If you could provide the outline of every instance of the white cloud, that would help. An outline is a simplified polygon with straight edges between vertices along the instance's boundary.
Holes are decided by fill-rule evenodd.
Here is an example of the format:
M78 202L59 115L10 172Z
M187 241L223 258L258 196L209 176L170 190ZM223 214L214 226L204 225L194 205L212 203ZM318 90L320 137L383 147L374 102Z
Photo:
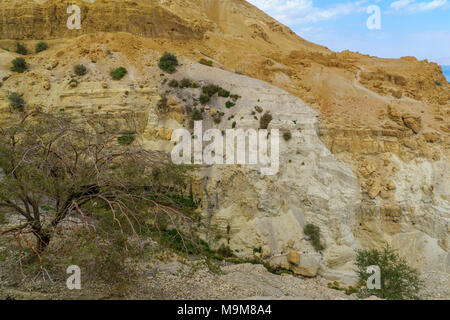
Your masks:
M367 9L365 4L368 0L355 1L338 4L328 8L321 8L314 6L313 0L247 0L251 3L283 23L292 25L297 24L302 24L328 20L340 16L363 12Z
M448 4L448 0L436 0L420 2L416 2L416 0L399 0L391 3L390 7L396 11L403 12L408 12L412 13L419 12L428 11L443 7Z

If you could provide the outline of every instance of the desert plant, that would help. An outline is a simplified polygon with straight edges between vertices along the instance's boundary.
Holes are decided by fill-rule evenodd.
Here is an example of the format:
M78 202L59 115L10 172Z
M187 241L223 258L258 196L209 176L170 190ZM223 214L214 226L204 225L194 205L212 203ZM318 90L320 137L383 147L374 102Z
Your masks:
M9 100L11 104L12 108L20 111L24 111L23 110L25 103L21 95L15 92L12 92L8 97Z
M168 110L168 100L166 96L164 95L162 95L160 100L158 101L157 105L157 109L159 113L166 113Z
M213 61L202 58L202 59L199 60L199 63L210 67L213 65Z
M22 43L16 42L16 53L23 55L26 55L28 52L24 44Z
M179 64L177 57L173 54L171 53L165 52L161 58L160 59L158 65L160 69L169 73L172 73L176 71L176 68Z
M234 129L235 128L237 123L236 122L235 120L232 124L232 128Z
M269 125L273 118L271 114L269 112L265 112L260 119L260 129L267 129Z
M440 81L436 80L435 83L437 86L442 86L442 83Z
M228 108L231 108L235 106L235 103L231 102L232 101L227 101L225 105L227 109Z
M127 72L127 71L124 67L120 67L111 71L111 77L115 80L119 80L123 78Z
M11 71L20 73L24 72L27 68L27 66L26 62L24 58L19 57L12 60L12 64Z
M35 52L38 53L43 51L47 49L48 49L48 44L44 42L39 42L36 46Z
M87 69L84 65L80 64L74 66L74 71L76 75L81 76L85 75L87 73Z
M286 142L287 141L291 140L292 136L291 132L290 131L286 131L284 132L283 133L283 138Z
M60 115L48 115L36 111L30 116L24 118L20 124L2 130L0 137L0 167L3 173L0 179L0 207L4 207L24 218L24 222L8 230L3 230L3 234L12 234L25 246L39 255L46 249L61 222L71 215L78 215L83 222L86 217L95 217L98 209L103 208L115 222L115 228L120 232L129 230L130 235L137 235L138 224L134 224L137 213L142 212L167 217L175 226L190 225L191 218L179 211L173 201L167 198L167 193L162 193L162 184L174 182L184 184L183 170L171 165L167 156L162 153L144 150L137 143L124 151L122 147L112 143L116 138L109 134L96 134L94 137L90 131ZM34 236L37 242L33 246L24 236L28 239ZM154 171L159 171L161 175L155 176ZM190 229L182 228L186 234ZM52 204L45 209L46 204Z
M313 224L306 224L304 228L304 233L309 239L312 245L315 249L315 250L321 252L324 248L324 247L321 242L320 237L320 228L317 226Z
M192 87L192 81L189 79L185 78L181 80L180 85L181 88L187 88Z
M192 119L195 121L203 120L203 115L201 111L202 110L200 110L196 108L192 111Z
M205 94L201 94L199 98L200 103L204 105L205 104L209 102L210 101L210 97L209 96Z
M174 88L178 88L179 84L177 80L173 79L167 84L171 87Z
M133 135L123 135L118 137L117 140L120 145L128 145L132 144L135 139L135 136Z
M222 88L219 88L218 92L218 96L228 98L230 96L230 92Z
M419 294L423 287L423 282L420 278L419 272L415 269L409 266L405 260L394 250L386 243L383 249L361 250L356 251L355 265L361 287L360 292L360 296L367 296L374 295L384 299L393 299L397 300L410 299L419 299ZM379 266L381 275L381 289L368 289L366 286L367 280L372 275L366 271L369 266Z

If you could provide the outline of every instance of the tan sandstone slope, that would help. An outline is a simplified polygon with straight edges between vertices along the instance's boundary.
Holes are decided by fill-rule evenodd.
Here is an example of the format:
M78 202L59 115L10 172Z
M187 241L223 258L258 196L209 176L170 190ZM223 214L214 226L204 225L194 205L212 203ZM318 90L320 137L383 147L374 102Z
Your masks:
M449 272L449 248L450 176L449 172L450 86L438 65L410 57L398 59L383 59L346 51L337 53L306 41L244 0L228 0L74 1L82 10L82 30L67 30L67 2L60 0L5 0L0 3L0 46L13 50L16 40L22 40L30 49L42 38L50 44L50 50L26 56L31 69L20 75L9 71L11 60L18 55L4 50L0 51L0 78L11 74L0 89L0 126L7 125L20 117L10 111L6 95L12 91L23 92L28 111L38 107L57 112L72 112L98 130L116 130L118 134L132 130L149 146L169 151L173 145L169 142L172 130L188 124L189 108L200 90L191 90L181 93L169 88L157 67L157 60L163 51L175 52L184 64L173 77L180 80L185 76L201 83L216 83L242 96L233 111L225 109L221 99L208 104L211 113L224 109L226 119L233 115L238 127L246 128L259 126L252 113L256 105L272 112L274 120L270 126L297 132L292 141L282 147L282 165L278 176L262 178L253 170L245 168L205 168L192 188L202 203L205 216L225 234L226 243L243 255L253 255L253 248L261 247L265 258L301 274L318 273L314 266L320 264L322 274L331 277L347 277L351 268L351 257L355 248L380 245L387 240L418 267ZM303 236L302 227L307 222L316 223L323 230L327 248L322 257L315 254ZM164 117L157 116L154 106L164 91L171 95L171 112ZM83 62L90 70L77 87L69 86L73 65ZM111 82L109 74L110 69L122 65L128 69L128 75L121 82ZM300 252L300 261L286 262L288 252ZM214 61L212 68L195 63L202 58ZM219 128L229 128L233 120L223 121Z

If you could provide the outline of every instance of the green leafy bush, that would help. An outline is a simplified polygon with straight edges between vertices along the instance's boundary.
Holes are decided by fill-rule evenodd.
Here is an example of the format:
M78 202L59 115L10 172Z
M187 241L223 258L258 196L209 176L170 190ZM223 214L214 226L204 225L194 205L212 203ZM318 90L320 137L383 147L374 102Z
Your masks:
M185 78L181 80L180 85L181 88L188 88L193 86L191 85L193 85L191 80L186 78Z
M442 86L442 83L440 81L436 80L435 83L437 86Z
M230 92L222 88L221 87L218 91L218 95L221 97L229 98L228 97L230 96Z
M397 300L408 299L419 299L419 294L423 287L423 282L420 278L417 270L409 266L405 260L399 256L397 252L391 248L387 243L384 248L380 250L376 249L368 250L357 250L356 255L355 264L358 268L356 271L359 277L359 281L361 286L360 293L361 297L374 295L384 299L393 299ZM379 266L381 273L381 289L368 289L366 286L368 278L372 275L367 272L368 266Z
M235 103L231 102L232 101L227 101L225 105L227 107L225 108L230 108L235 106Z
M210 97L211 97L215 94L218 93L221 88L218 86L213 84L209 84L209 85L202 87L202 90L203 94L208 95Z
M130 145L135 139L136 138L132 135L125 135L118 137L118 143L122 145Z
M87 69L84 65L80 64L74 66L74 71L76 75L81 76L85 75L87 73Z
M9 101L11 102L11 106L15 109L20 111L24 111L23 110L25 103L21 95L16 92L12 92L8 97Z
M312 245L315 249L317 251L321 252L324 248L320 240L320 229L319 227L314 225L315 224L307 224L304 228L304 234L308 237Z
M236 122L235 120L232 124L232 128L234 129L235 128L237 123Z
M25 59L20 57L12 60L12 64L11 71L22 73L23 72L27 69L27 65Z
M176 67L180 64L179 63L175 55L167 52L166 51L160 59L158 65L160 69L169 73L172 73L176 71Z
M36 46L35 52L38 53L43 51L47 49L48 49L48 47L47 43L43 42L39 42Z
M260 129L267 129L269 125L273 118L271 114L268 112L267 112L263 114L263 115L260 119Z
M127 72L127 71L124 67L120 67L111 71L111 75L114 80L119 80L123 78Z
M16 53L24 55L26 55L28 52L24 44L22 43L16 42Z

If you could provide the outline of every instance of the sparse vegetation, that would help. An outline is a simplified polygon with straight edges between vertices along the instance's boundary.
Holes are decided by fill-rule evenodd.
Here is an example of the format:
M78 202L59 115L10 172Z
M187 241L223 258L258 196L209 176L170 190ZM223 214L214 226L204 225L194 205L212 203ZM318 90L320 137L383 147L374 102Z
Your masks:
M269 112L265 112L260 119L260 129L267 129L269 125L273 118L271 114Z
M47 49L48 49L48 44L44 42L39 42L36 46L35 52L38 53L43 51Z
M158 112L163 113L167 112L168 108L168 100L166 96L164 95L162 95L160 100L158 102L157 106Z
M173 79L170 81L169 81L168 85L173 88L178 88L179 86L179 84L177 80Z
M27 64L24 58L19 57L12 60L12 64L11 71L15 72L22 73L27 69Z
M287 141L291 140L292 136L291 132L290 131L286 131L284 132L283 133L283 138L286 142Z
M218 96L227 98L230 97L230 92L222 88L219 88L218 92Z
M359 277L361 287L360 294L363 297L374 295L384 299L393 299L397 300L410 299L420 299L419 294L423 287L423 282L420 278L417 270L409 266L405 260L399 256L397 252L391 248L387 243L383 249L361 250L357 250L356 254L355 265L358 267L356 271ZM368 266L379 266L381 274L381 289L368 289L366 285L368 278L372 275L367 272Z
M21 95L16 92L12 92L8 97L9 100L11 104L11 107L16 110L23 111L25 103L24 100Z
M80 64L74 66L74 71L76 75L81 76L85 75L87 73L87 69L84 65Z
M135 136L133 135L123 135L118 137L117 140L120 145L129 145L133 143L135 139Z
M442 83L440 81L436 80L435 83L437 86L442 86Z
M207 95L204 94L200 95L199 99L200 103L204 105L205 104L209 102L210 101L210 97Z
M15 52L22 55L27 55L28 53L28 52L24 44L19 42L16 42L16 50Z
M211 67L213 66L213 61L202 58L202 59L199 60L199 62L200 64L205 65Z
M173 54L167 52L166 51L160 59L158 65L160 69L166 72L171 73L175 72L177 67L179 64L177 57Z
M192 114L192 118L194 121L198 121L203 120L203 115L201 111L202 110L200 110L196 108L194 110L193 108Z
M235 120L232 124L232 128L234 129L235 128L237 123L236 122Z
M124 67L120 67L111 71L111 77L115 80L119 80L123 78L127 72L127 71Z
M313 224L307 224L304 228L304 233L308 238L315 250L319 252L323 250L325 248L324 247L321 242L320 237L320 228L317 226Z
M188 88L192 87L193 84L191 80L186 78L185 78L181 80L180 84L180 88Z

